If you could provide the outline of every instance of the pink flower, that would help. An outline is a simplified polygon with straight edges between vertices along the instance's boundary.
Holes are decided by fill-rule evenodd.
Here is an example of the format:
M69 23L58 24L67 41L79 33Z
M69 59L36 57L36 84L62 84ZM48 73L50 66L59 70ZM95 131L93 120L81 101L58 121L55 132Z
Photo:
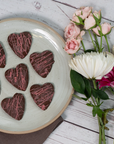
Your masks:
M80 28L73 23L70 23L65 29L65 31L64 35L66 39L73 37L76 38L80 33Z
M72 21L78 22L77 23L80 23L80 22L77 16L81 17L83 20L88 17L92 10L92 7L82 7L79 9L77 9L73 15ZM76 15L78 15L76 16Z
M77 52L79 48L80 44L80 40L77 40L73 38L69 39L68 39L65 44L66 44L64 50L69 54L73 54Z
M109 86L113 88L114 88L114 66L113 69L100 80L98 81L99 83L98 84L99 88L101 88L105 86Z
M111 30L112 26L108 23L105 23L101 25L102 29L102 33L105 35L109 33Z
M108 23L103 23L101 26L102 30L102 34L104 35L108 35L106 34L110 33L112 26ZM99 32L97 31L101 29L100 28L98 25L97 27L92 29L94 33L95 33L99 36L100 36Z
M101 18L101 11L94 11L93 15L99 19Z
M95 26L96 24L96 22L93 16L94 15L89 15L89 17L85 19L84 24L84 28L87 30Z
M98 26L92 29L95 34L99 36L100 36L99 32L97 31L100 30L100 27Z

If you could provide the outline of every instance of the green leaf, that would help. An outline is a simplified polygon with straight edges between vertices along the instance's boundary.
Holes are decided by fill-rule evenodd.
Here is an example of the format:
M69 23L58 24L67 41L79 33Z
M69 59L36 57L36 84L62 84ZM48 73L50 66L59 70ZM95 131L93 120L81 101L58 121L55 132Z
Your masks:
M97 113L96 111L96 107L93 107L92 113L93 115L93 117L95 117Z
M73 95L73 96L80 100L83 100L83 98L78 96L74 94Z
M89 49L84 51L85 53L90 52L97 52L93 49Z
M100 21L99 20L93 13L94 20L95 18L96 23Z
M92 93L95 98L99 98L105 100L109 99L108 95L103 91L102 90L92 89Z
M92 107L94 107L94 105L90 103L88 103L85 105Z
M81 98L86 101L89 99L87 98Z
M81 24L74 21L71 22L73 22L77 25L79 25Z
M98 103L98 107L100 107L103 103L102 101L99 105Z
M102 118L103 113L105 113L99 108L100 107L94 106L92 111L93 117L95 117L97 113L98 116Z
M101 31L99 29L98 31L100 36L102 36L103 35Z
M91 88L90 81L88 79L84 78L82 79L84 79L85 87L85 94L87 98L90 98L91 96Z
M73 70L71 70L70 73L71 82L74 89L78 92L84 94L85 90L85 84L83 78L80 74Z
M80 24L84 25L83 20L81 17L76 15L78 18L80 22Z

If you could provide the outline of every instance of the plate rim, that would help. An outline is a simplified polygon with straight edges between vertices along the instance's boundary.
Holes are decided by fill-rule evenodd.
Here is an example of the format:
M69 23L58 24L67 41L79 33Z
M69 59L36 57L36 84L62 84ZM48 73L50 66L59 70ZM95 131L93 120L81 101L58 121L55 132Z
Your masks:
M72 96L73 92L74 94L74 90L72 87L71 95L70 95L68 100L64 107L63 108L58 114L59 115L57 115L50 121L42 126L39 127L31 130L23 131L14 131L4 130L0 128L0 132L2 132L10 134L26 134L30 133L35 132L44 128L48 126L54 122L60 115L61 117L61 115L65 110L69 104L71 100ZM31 22L39 24L44 26L45 27L46 27L52 31L65 43L64 39L53 29L49 26L45 24L42 22L32 19L27 18L23 18L19 17L20 18L9 18L1 20L0 19L0 23L6 22L9 21L19 20Z

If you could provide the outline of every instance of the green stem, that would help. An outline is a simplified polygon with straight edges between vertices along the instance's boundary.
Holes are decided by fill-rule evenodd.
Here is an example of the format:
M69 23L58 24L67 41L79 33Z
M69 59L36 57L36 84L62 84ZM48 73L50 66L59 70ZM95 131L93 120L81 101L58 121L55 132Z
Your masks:
M99 127L99 144L103 143L102 142L102 131L100 123L100 120L98 116L97 116Z
M106 35L104 36L108 47L108 51L110 52L110 49L107 37Z
M102 144L102 137L103 139L103 144L106 144L105 137L105 132L103 123L101 118L97 115L98 122L99 126L99 144ZM96 82L97 81L93 80L93 84L95 89L97 89ZM100 102L100 99L96 99L97 104L101 103Z
M94 47L94 48L96 52L96 47L91 34L90 30L88 30L89 32L90 37Z
M97 89L96 82L97 81L93 80L93 85L95 89Z
M83 41L81 41L82 46L85 53L85 47Z
M105 131L103 123L101 118L99 118L100 120L101 125L102 129L102 134L103 144L106 144L105 135Z
M100 52L102 52L102 37L101 35L100 47Z
M103 127L102 125L102 132L103 144L106 144L105 135L104 125Z
M97 37L95 33L93 33L96 43L96 44L98 48L99 51L100 49L99 43Z
M102 29L100 23L99 25L101 33L100 37L101 35L100 46L100 52L102 52Z
M74 55L75 56L76 56L75 52Z

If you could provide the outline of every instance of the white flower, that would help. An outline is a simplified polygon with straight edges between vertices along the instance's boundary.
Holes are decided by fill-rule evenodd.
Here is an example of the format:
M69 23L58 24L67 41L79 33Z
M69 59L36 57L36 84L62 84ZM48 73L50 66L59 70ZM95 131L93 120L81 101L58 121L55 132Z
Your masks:
M92 53L88 53L80 55L77 56L72 59L71 60L70 64L69 65L71 68L72 69L76 71L85 77L89 79L95 78L96 79L100 79L109 72L110 72L114 65L114 55L108 52L104 52L100 53L96 52L90 52Z

